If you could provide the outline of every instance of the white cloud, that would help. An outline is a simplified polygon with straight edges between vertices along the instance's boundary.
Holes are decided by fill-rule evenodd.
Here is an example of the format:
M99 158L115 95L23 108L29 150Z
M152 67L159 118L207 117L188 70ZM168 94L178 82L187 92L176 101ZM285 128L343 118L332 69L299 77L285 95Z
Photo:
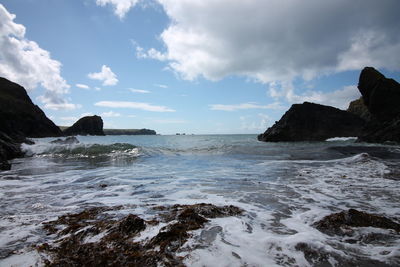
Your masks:
M85 112L87 113L82 113L80 116L80 118L88 116L93 116L94 114L90 112Z
M122 114L118 113L112 111L108 111L110 112L105 112L100 115L103 117L120 117L121 115Z
M320 75L350 70L358 70L366 65L400 70L400 26L398 16L400 1L396 0L377 1L373 0L356 1L340 0L331 1L309 0L300 1L288 0L241 1L237 0L158 0L171 20L169 25L159 36L165 47L165 51L159 51L153 48L144 49L137 45L136 52L138 57L166 61L169 67L186 79L192 80L202 76L210 80L217 80L230 75L239 75L249 77L264 83L277 82L289 82L298 77L308 80Z
M101 71L102 72L94 73L89 73L88 76L91 79L99 80L102 81L102 85L105 86L112 86L117 84L118 82L117 76L112 72L111 68L105 65L103 65Z
M87 85L83 84L76 84L75 86L82 89L89 89L91 88Z
M137 89L129 88L130 91L134 93L139 93L143 94L150 93L150 91L146 90Z
M43 103L45 109L58 110L72 110L81 108L81 105L77 104L68 103L65 99L61 98L58 94L54 94L53 92L46 91L44 95L37 97L37 99Z
M271 123L271 119L268 115L260 113L255 118L252 116L240 116L239 119L241 123L241 129L247 131L264 131Z
M136 109L155 112L174 112L176 111L172 109L164 106L160 106L152 105L147 103L137 102L117 101L101 101L94 104L97 106L115 108L127 108Z
M168 88L168 86L163 84L155 84L153 85L161 88L165 88L163 89Z
M78 118L73 116L68 116L70 117L60 117L60 120L70 122L74 122L78 120Z
M97 91L100 91L102 89L98 87L93 88Z
M96 0L96 4L100 6L112 5L114 10L115 15L116 15L121 19L123 19L128 11L136 5L139 1L140 0Z
M77 106L69 103L64 99L63 95L68 93L70 87L61 75L61 63L51 58L50 52L43 49L35 42L25 38L26 28L21 24L14 23L15 15L10 14L2 4L0 4L0 75L23 86L29 91L41 85L45 90L45 95L39 98L45 104L45 108L60 109L72 109Z
M187 123L187 121L180 119L154 119L152 120L154 123L167 124L183 124Z
M214 104L210 105L210 109L212 110L229 111L243 110L252 109L268 109L277 110L284 109L284 108L280 103L276 102L271 104L265 105L261 105L254 103L245 103L232 105L218 104Z
M359 91L355 85L345 86L341 89L336 90L331 92L323 92L316 90L312 91L308 91L300 95L295 93L294 88L292 84L289 83L278 89L277 84L270 84L270 95L277 100L283 97L290 103L301 103L306 101L311 102L332 106L342 109L346 109L351 101L359 98L361 95Z

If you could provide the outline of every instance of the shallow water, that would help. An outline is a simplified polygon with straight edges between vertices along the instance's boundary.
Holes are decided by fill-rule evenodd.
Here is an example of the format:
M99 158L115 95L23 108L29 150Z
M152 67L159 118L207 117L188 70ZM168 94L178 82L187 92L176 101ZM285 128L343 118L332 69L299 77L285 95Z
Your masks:
M55 218L66 213L79 211L86 207L104 205L124 205L123 213L134 213L145 218L153 215L149 207L156 205L210 203L217 205L235 205L246 210L245 216L214 219L206 226L205 231L197 230L185 246L189 249L180 252L188 266L308 266L313 265L295 245L304 243L326 256L325 265L372 266L377 264L400 265L400 235L393 231L366 227L358 229L355 234L358 242L349 242L343 237L325 235L311 225L329 214L352 208L382 215L395 220L400 218L400 206L399 171L400 147L361 144L345 139L335 139L329 142L307 143L266 143L258 142L255 135L212 135L207 136L134 136L78 137L80 143L73 145L50 144L51 138L37 139L35 145L23 147L31 157L14 160L12 171L0 172L0 266L28 266L42 263L42 257L32 249L32 245L49 241L50 237L43 231L41 223ZM367 238L377 235L381 238Z

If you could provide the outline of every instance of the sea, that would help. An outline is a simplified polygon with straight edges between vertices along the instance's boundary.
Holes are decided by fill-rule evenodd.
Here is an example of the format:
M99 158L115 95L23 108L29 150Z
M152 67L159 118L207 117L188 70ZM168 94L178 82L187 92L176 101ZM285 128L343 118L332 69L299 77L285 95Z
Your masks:
M270 143L257 141L257 135L150 135L146 136L77 136L78 144L57 144L51 143L55 138L34 139L35 145L22 145L27 157L12 160L12 170L0 172L0 266L44 266L43 257L33 246L50 241L51 237L43 229L43 222L54 220L67 213L75 213L89 207L122 205L124 213L132 213L147 219L153 214L149 207L162 205L209 203L216 205L234 205L244 210L243 215L210 219L204 229L193 231L192 236L185 245L190 248L179 252L188 266L400 266L400 234L392 230L369 227L358 227L351 237L324 234L314 227L314 223L331 214L352 208L396 220L400 219L400 147L392 144L384 145L357 143L354 138L335 138L322 142ZM218 229L212 241L202 246L196 246L200 235L210 229ZM305 244L324 260L313 263L297 244Z

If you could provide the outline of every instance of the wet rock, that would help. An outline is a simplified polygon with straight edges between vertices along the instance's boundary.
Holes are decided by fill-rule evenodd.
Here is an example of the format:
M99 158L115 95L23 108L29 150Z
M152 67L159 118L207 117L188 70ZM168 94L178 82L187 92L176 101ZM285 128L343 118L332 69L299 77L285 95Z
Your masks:
M153 209L161 213L153 219L146 221L134 214L130 214L121 219L116 219L107 212L120 209L122 207L96 207L87 209L79 213L60 216L57 220L44 223L44 229L60 238L53 243L39 244L36 248L39 252L48 254L51 256L45 266L184 266L183 259L175 254L192 235L191 231L202 228L209 221L207 218L221 217L242 214L242 210L233 206L218 207L210 204L202 204L191 205L158 206ZM133 240L149 225L156 226L159 222L160 214L164 222L169 222L153 237L138 241Z
M129 215L119 222L118 226L118 230L123 233L126 234L135 234L140 232L144 230L146 227L145 221L136 215L131 214Z
M61 138L51 141L50 143L54 144L69 145L74 144L78 144L79 142L79 141L76 137L72 136L68 136L70 137L66 137L65 139L61 139Z
M336 213L327 216L322 219L314 224L317 229L322 232L329 235L346 235L350 236L354 233L351 227L372 227L386 229L392 229L400 233L400 224L393 221L385 217L377 215L371 214L353 209L349 209L349 210Z
M359 136L364 126L365 121L359 117L351 113L332 107L306 102L302 104L295 104L284 114L280 120L262 134L258 135L258 140L268 142L291 141L323 141L329 138L338 137L348 137Z
M301 242L295 245L295 249L304 253L304 257L312 266L319 267L328 267L332 266L332 262L336 262L338 264L334 266L346 266L351 267L355 266L364 267L377 267L375 266L384 267L389 267L394 265L364 257L360 255L355 255L350 259L331 251L327 251L322 248L314 247L313 245Z
M64 134L67 135L100 135L100 136L104 135L103 128L103 121L101 117L96 115L94 116L87 116L80 119L76 122L70 127L65 130L64 129Z

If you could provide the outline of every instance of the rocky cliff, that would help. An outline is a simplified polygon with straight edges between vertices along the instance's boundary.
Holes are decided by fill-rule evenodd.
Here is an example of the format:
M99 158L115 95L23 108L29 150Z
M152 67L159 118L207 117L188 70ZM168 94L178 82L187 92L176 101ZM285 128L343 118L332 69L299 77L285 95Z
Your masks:
M103 131L103 121L101 117L96 115L94 116L87 116L80 119L70 127L65 130L64 131L64 135L70 136L71 135L105 135Z
M26 141L26 137L38 137L61 136L62 134L61 130L50 120L38 106L33 104L25 89L19 85L8 80L0 77L0 169L5 170L10 169L11 165L6 161L16 157L24 156L20 148L20 143Z
M266 133L258 135L258 140L275 142L280 141L323 141L329 138L336 137L347 137L358 136L361 132L365 123L365 121L359 117L348 112L332 107L306 102L302 104L295 104L284 114L282 118L271 127L264 132Z
M19 85L4 78L0 78L0 119L1 123L0 127L0 131L11 137L19 136L20 137L38 137L61 136L62 134L61 130L49 119L46 116L42 110L38 106L33 104L25 89Z

